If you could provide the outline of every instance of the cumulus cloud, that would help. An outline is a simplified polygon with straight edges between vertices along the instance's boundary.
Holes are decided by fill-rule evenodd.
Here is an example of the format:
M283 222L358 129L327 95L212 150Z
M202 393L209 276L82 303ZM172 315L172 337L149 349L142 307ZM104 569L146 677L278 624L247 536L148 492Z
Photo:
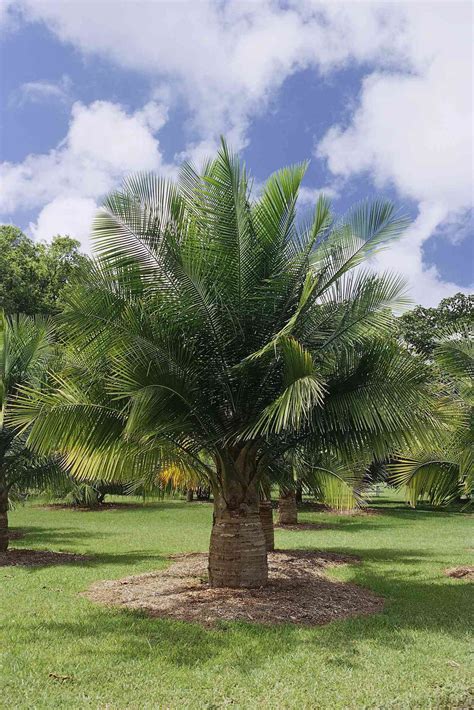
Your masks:
M163 162L156 134L167 121L167 107L152 100L134 113L129 113L119 104L97 100L88 106L76 101L72 107L68 133L58 146L45 154L31 154L18 164L4 163L0 165L0 213L8 214L20 209L40 209L36 222L29 223L29 231L35 239L49 239L57 233L67 234L81 241L84 249L90 250L89 236L93 215L102 196L118 185L121 179L130 172L148 170L166 173L173 169Z
M381 252L372 262L372 267L378 271L394 271L404 275L410 288L408 294L414 303L420 303L427 306L434 306L443 298L460 291L468 293L470 289L465 289L454 283L442 280L438 270L435 265L427 266L423 263L422 244L431 236L446 217L446 211L441 207L432 203L420 203L418 216L398 242L385 251Z
M20 164L4 163L0 165L0 179L2 187L0 194L0 212L12 213L21 208L43 208L36 225L31 227L31 232L40 237L64 231L66 222L66 211L70 210L71 220L67 230L71 236L84 237L83 227L88 221L92 203L114 187L129 172L144 170L165 172L169 169L163 162L158 139L155 134L165 124L167 115L166 107L151 101L135 113L128 113L120 105L102 101L97 101L87 106L78 102L72 106L68 135L57 147L45 154L33 154L28 156ZM84 207L87 216L79 218L80 206Z
M66 141L45 156L29 156L22 164L3 167L8 182L2 199L5 205L32 204L42 207L56 198L75 197L95 200L129 169L171 169L164 166L155 134L167 118L163 105L177 96L188 105L188 141L179 157L188 157L198 162L215 150L220 132L238 149L246 145L249 126L290 75L305 68L326 76L347 66L365 67L366 73L357 108L346 125L333 125L322 139L318 136L317 157L326 161L340 191L344 179L365 171L378 186L390 185L419 204L419 218L408 235L412 246L405 252L402 243L390 251L392 265L401 268L417 284L416 299L420 283L435 301L452 285L444 285L436 271L423 268L422 243L438 228L464 220L471 192L470 77L471 6L469 2L397 2L357 3L290 0L284 4L266 0L254 4L240 1L160 2L115 0L113 13L105 0L94 3L94 13L84 12L84 0L16 0L15 9L28 21L43 21L56 36L89 56L101 55L117 65L149 75L157 99L132 115L116 104L97 102L91 106L75 104ZM315 193L302 192L302 201L313 199Z
M269 96L295 71L312 66L326 72L352 61L364 62L375 60L385 65L400 55L399 43L392 40L404 23L404 17L390 4L377 7L358 3L356 8L346 4L318 3L302 0L291 2L285 7L269 0L253 3L232 0L224 3L202 0L198 2L160 2L115 0L113 14L108 2L95 2L93 17L84 10L84 0L70 0L66 3L49 0L22 0L18 4L27 20L43 20L62 41L72 43L85 53L98 53L121 65L168 81L174 92L182 96L192 111L192 124L198 138L188 146L188 155L198 156L224 131L237 149L245 145L247 128L251 117L263 109Z
M409 74L391 71L377 71L365 78L358 107L347 126L333 125L317 146L316 155L325 159L331 173L346 178L366 171L378 186L393 185L401 195L418 202L419 216L406 237L389 251L389 264L410 277L414 299L431 304L458 287L443 283L436 269L423 267L422 244L437 230L446 232L447 225L463 224L462 234L466 235L466 216L472 205L473 172L471 67L472 13L470 3L453 3L415 4L410 9L410 20L405 47L406 57L412 69Z
M97 209L96 201L90 198L72 197L58 197L46 205L40 212L35 223L30 223L28 231L35 240L48 241L55 235L59 234L72 236L80 241L84 251L91 252L91 245L89 239L92 222Z

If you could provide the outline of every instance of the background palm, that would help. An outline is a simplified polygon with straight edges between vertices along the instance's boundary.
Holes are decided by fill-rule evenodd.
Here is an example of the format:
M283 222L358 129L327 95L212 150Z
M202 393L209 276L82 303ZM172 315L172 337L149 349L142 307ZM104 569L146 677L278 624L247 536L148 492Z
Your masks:
M471 331L446 336L437 346L434 352L434 359L439 371L438 375L457 412L456 425L437 438L434 445L427 447L417 447L408 454L400 457L390 467L393 482L399 486L406 486L408 502L414 507L421 498L433 505L447 505L460 495L470 500L474 485L474 344Z
M265 545L258 515L258 482L293 449L311 466L350 471L354 466L425 439L436 420L427 369L388 336L393 325L390 307L403 301L403 282L390 275L376 276L355 267L403 231L406 224L385 201L359 206L344 221L334 221L327 201L321 197L308 224L296 222L296 204L305 164L281 170L268 180L259 198L252 201L246 171L224 143L216 159L200 174L186 165L176 186L151 175L135 175L124 184L123 190L108 197L95 221L94 235L98 261L84 284L70 293L63 318L72 359L56 390L42 397L26 389L14 417L29 430L29 443L42 454L59 449L65 452L73 475L114 480L153 477L170 467L205 474L214 488L215 520L211 537L210 578L213 585L254 586L266 583L267 572Z
M47 366L54 355L52 323L44 318L23 316L7 317L0 310L0 552L6 551L9 543L8 526L8 515L9 497L30 487L39 488L46 485L61 475L59 464L55 459L35 455L26 447L24 438L17 436L13 428L8 425L8 414L21 386L28 386L40 389L44 381Z

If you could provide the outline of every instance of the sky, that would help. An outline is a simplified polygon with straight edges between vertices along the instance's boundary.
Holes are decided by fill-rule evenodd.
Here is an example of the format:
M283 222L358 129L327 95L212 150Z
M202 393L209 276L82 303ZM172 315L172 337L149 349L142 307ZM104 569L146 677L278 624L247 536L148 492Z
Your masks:
M332 199L335 214L342 214L359 201L380 196L391 199L413 220L402 238L373 260L373 269L397 271L405 276L412 302L432 305L459 291L474 291L472 84L472 4L468 2L315 2L311 0L261 1L55 0L0 0L0 222L17 224L36 240L49 240L57 233L73 235L88 252L91 221L105 194L119 186L125 176L134 171L154 171L173 178L184 159L199 164L217 149L221 134L243 156L257 187L278 167L308 159L309 163L298 204L302 214L310 211L321 191Z

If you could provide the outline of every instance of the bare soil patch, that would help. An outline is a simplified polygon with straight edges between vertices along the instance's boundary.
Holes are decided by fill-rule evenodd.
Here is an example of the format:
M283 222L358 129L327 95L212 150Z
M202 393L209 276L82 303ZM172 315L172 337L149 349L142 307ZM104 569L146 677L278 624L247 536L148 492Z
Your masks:
M455 578L462 579L474 580L474 566L460 566L452 568L445 570L445 575L449 577Z
M118 580L97 582L83 594L90 600L104 604L142 610L154 617L178 619L212 626L221 621L241 621L270 625L289 623L308 626L321 625L334 620L381 612L384 600L365 588L328 579L323 572L330 566L359 562L358 558L317 551L292 550L269 553L269 584L263 589L211 589L208 584L207 571L207 555L201 553L172 556L174 561L168 569Z
M11 548L5 553L0 553L0 567L11 566L45 566L65 564L78 563L86 561L91 558L84 555L43 550L25 549L19 549Z

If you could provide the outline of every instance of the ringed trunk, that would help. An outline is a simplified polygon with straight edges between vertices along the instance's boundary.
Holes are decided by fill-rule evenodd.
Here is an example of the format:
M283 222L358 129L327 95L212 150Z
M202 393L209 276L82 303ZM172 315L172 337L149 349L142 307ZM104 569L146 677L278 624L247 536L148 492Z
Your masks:
M260 506L259 510L261 525L265 539L267 552L273 551L275 549L274 538L274 532L273 515L272 504L270 500L263 501L260 501Z
M0 489L0 553L3 553L7 551L9 544L8 510L8 490L6 486L2 486Z
M298 521L297 514L296 496L294 490L280 491L279 508L279 525L296 525Z
M211 587L251 588L264 586L268 579L267 554L266 543L257 506L254 510L231 509L224 505L220 510L215 512L215 521L212 529L209 554L209 579Z
M264 586L268 580L267 549L259 512L259 497L255 477L254 461L248 449L244 448L236 452L222 452L217 461L220 485L214 492L214 516L209 549L209 580L211 587L252 588Z
M189 488L188 487L186 494L186 501L188 502L192 502L193 500L193 489Z

